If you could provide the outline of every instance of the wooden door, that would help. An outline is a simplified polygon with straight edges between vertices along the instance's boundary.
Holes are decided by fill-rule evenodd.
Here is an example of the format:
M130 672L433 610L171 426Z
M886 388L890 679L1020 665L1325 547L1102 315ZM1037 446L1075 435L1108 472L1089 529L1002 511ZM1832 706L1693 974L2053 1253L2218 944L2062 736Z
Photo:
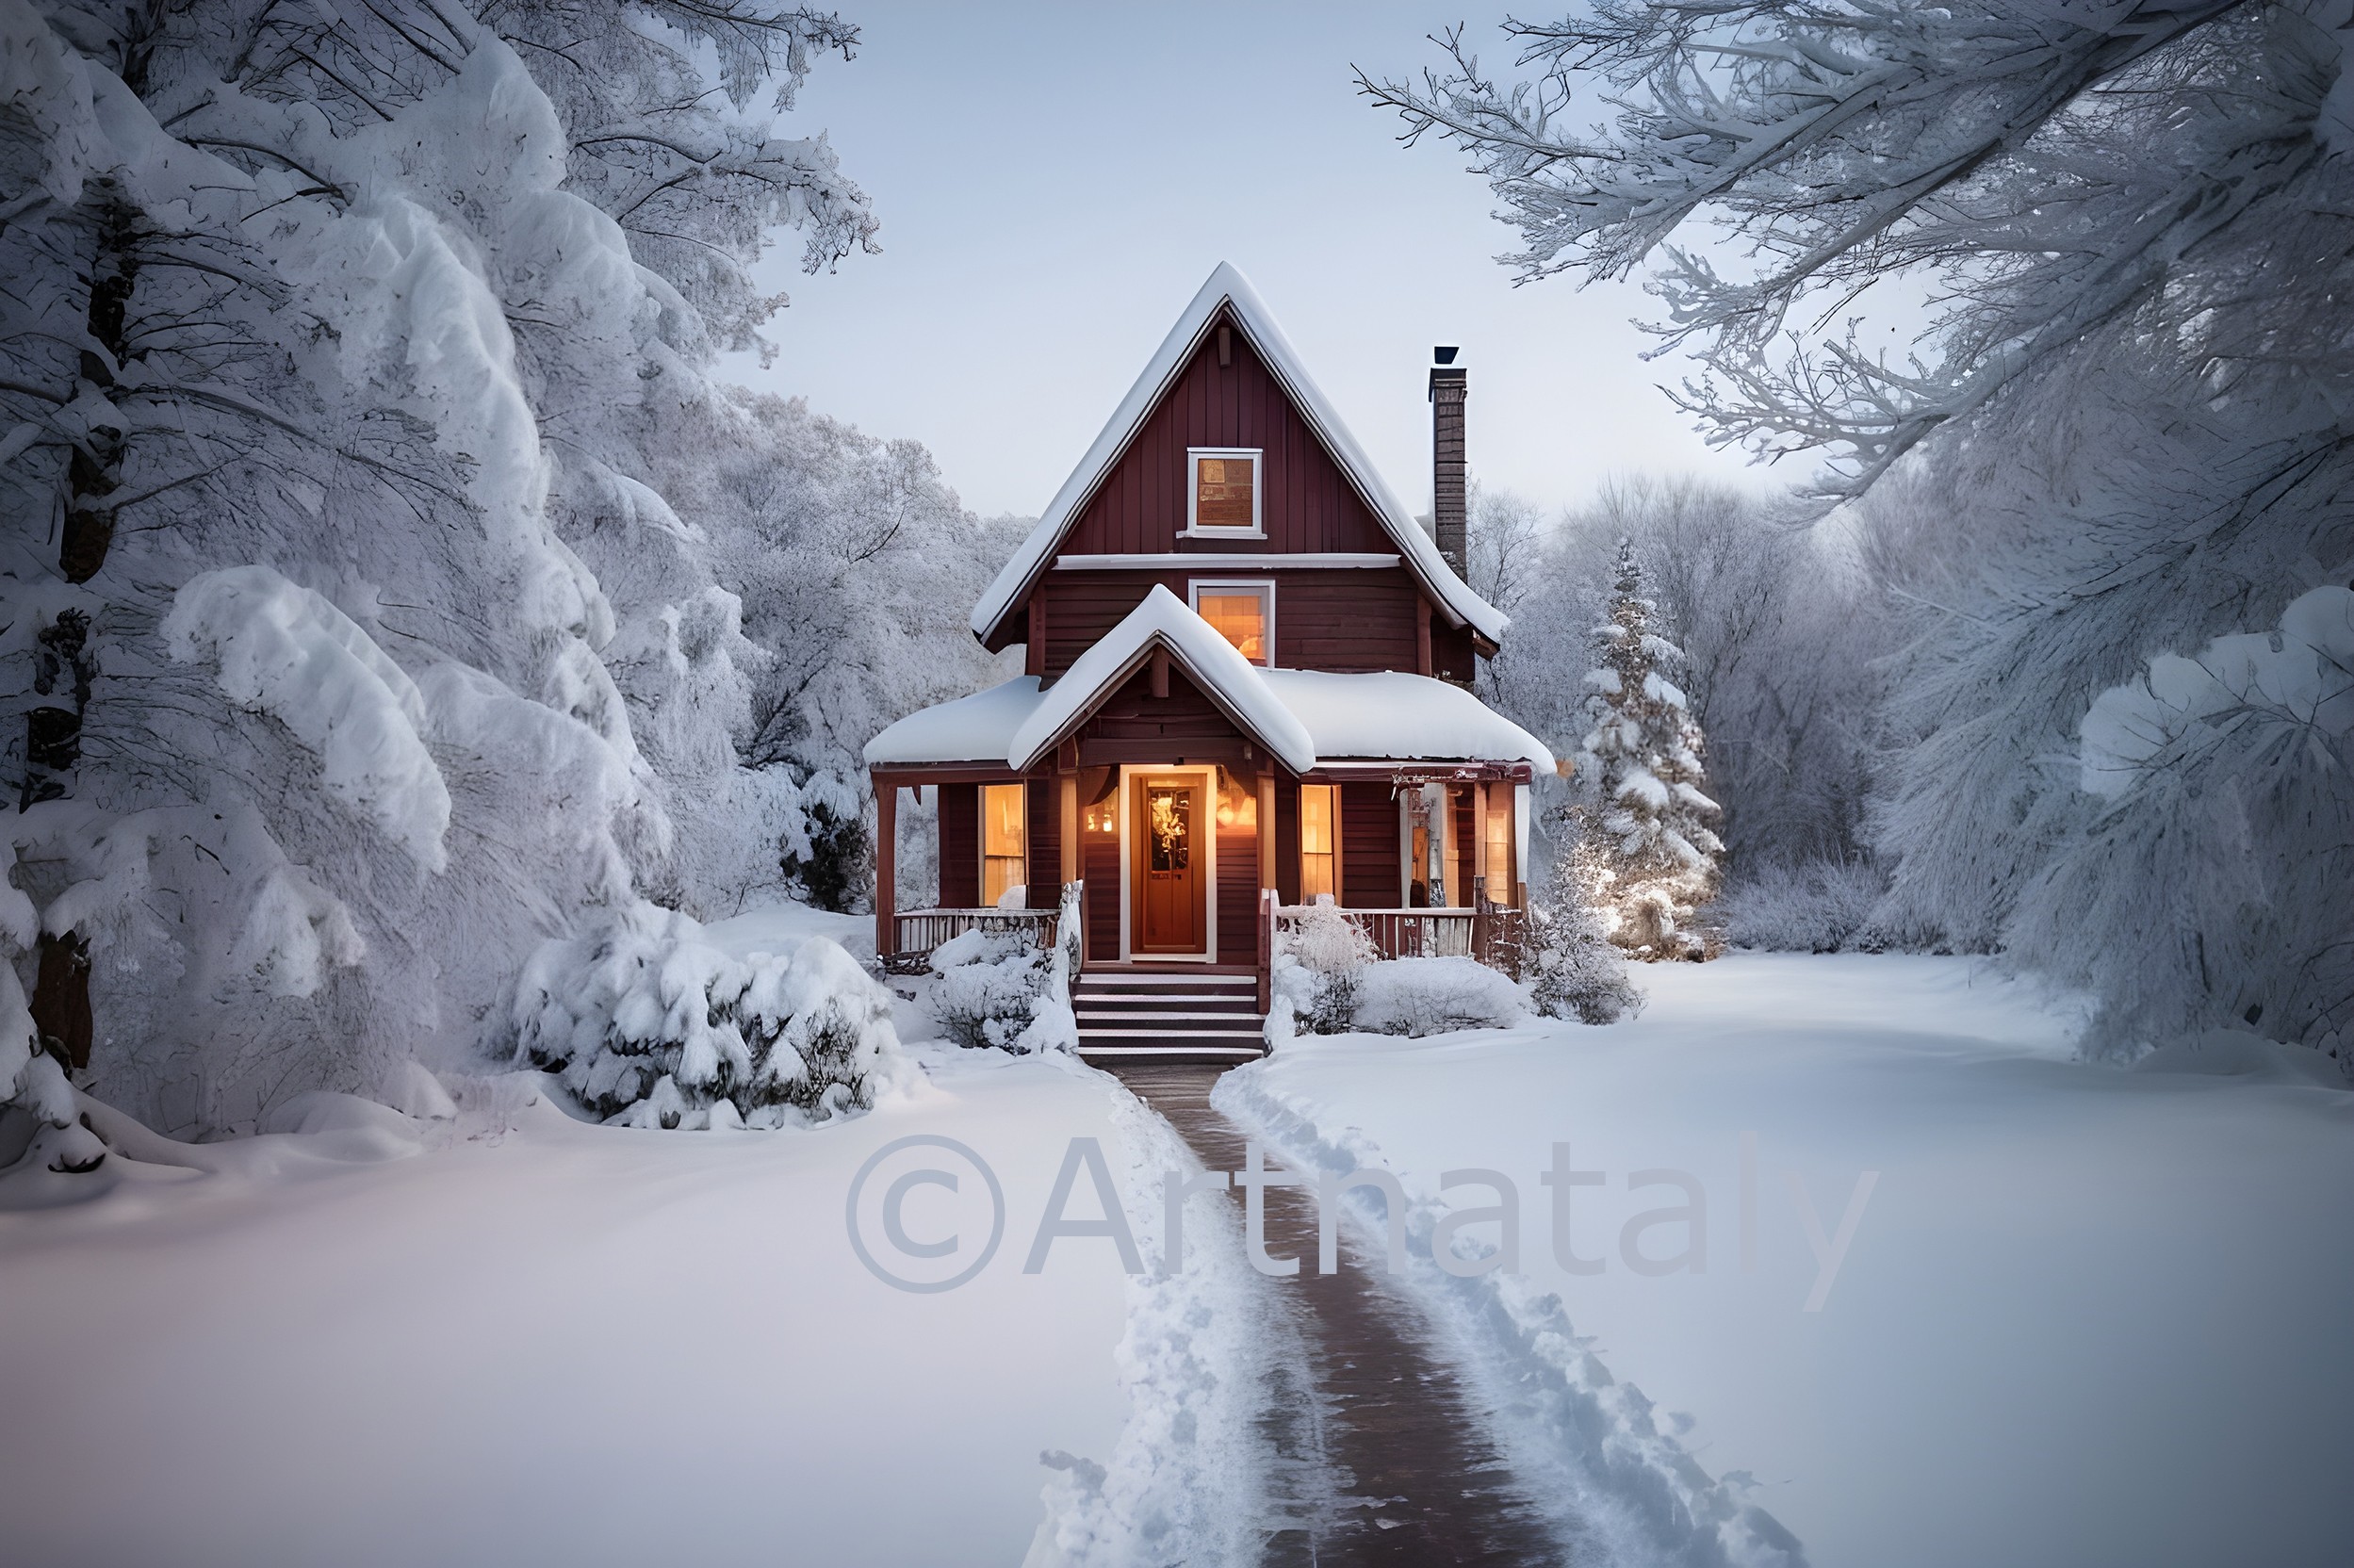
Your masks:
M1205 789L1198 776L1155 777L1138 775L1133 782L1132 868L1133 923L1131 948L1136 956L1202 955L1207 952L1207 869L1202 863L1209 834L1216 831L1206 809Z

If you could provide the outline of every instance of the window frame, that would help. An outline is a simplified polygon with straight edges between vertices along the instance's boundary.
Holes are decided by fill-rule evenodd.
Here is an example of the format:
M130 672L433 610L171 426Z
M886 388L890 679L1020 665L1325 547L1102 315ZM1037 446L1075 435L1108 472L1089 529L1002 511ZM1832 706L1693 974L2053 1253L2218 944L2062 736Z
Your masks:
M1218 448L1188 448L1186 454L1185 504L1185 527L1179 536L1187 538L1266 539L1264 521L1265 470L1264 449ZM1199 461L1204 458L1228 459L1249 458L1252 464L1251 519L1249 528L1200 523L1197 514L1200 496Z
M1205 591L1214 595L1239 595L1245 592L1256 593L1263 600L1263 639L1267 653L1264 661L1253 661L1254 667L1271 669L1279 667L1276 659L1277 582L1271 578L1257 579L1188 579L1187 605L1197 615L1201 615L1201 599Z

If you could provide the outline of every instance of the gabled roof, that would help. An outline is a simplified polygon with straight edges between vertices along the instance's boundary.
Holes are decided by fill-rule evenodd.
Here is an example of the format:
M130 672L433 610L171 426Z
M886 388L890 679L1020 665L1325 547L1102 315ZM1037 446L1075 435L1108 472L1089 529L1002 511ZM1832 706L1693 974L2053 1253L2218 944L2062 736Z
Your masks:
M1257 668L1164 587L1152 594L1048 691L1031 675L903 717L868 743L863 756L870 766L989 761L1002 756L1013 769L1028 769L1120 684L1159 643L1215 702L1295 773L1336 761L1443 760L1529 762L1542 772L1553 768L1553 755L1534 736L1459 687L1430 678L1396 672L1337 673Z
M989 638L1045 569L1054 551L1173 381L1184 369L1222 307L1231 307L1233 318L1378 521L1397 544L1409 569L1452 620L1468 624L1492 641L1500 641L1510 619L1471 590L1451 569L1433 542L1392 493L1308 373L1299 355L1249 283L1231 263L1220 263L1188 305L1120 406L1028 536L976 605L970 623L976 637Z
M1314 767L1316 748L1306 728L1271 693L1255 669L1225 637L1162 585L1156 584L1134 611L1079 657L1011 736L1005 758L1017 771L1032 767L1132 674L1156 647L1165 647L1214 704L1295 774Z

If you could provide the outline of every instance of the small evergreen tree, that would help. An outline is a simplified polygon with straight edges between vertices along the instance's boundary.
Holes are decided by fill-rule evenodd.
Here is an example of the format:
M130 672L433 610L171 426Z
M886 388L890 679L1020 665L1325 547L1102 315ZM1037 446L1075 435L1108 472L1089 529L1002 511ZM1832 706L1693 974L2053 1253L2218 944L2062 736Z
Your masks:
M1547 1017L1577 1019L1588 1024L1606 1024L1640 1010L1644 997L1627 975L1625 960L1610 943L1599 905L1613 878L1590 843L1576 841L1566 844L1557 858L1543 899L1531 908L1526 968L1534 1005Z
M1643 959L1709 956L1709 946L1692 925L1694 912L1715 893L1722 841L1707 823L1720 808L1702 790L1704 739L1684 693L1660 671L1682 662L1681 649L1649 629L1655 605L1645 593L1645 573L1629 539L1621 538L1608 623L1596 629L1598 666L1587 674L1592 726L1578 760L1592 795L1578 813L1582 841L1593 846L1597 871L1610 874L1596 889L1610 940Z

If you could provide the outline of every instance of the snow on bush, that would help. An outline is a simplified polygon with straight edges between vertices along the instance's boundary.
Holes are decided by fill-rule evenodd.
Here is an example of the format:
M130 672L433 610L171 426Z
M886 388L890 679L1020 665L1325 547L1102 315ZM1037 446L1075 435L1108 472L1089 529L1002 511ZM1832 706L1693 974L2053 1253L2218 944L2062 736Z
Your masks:
M580 937L546 941L527 964L512 1010L518 1060L556 1073L583 1105L611 1121L645 1128L776 1127L828 1120L872 1105L878 1094L911 1071L891 1024L889 995L835 941L811 937L789 956L757 954L741 962L703 939L701 925L687 916L642 902L621 909Z
M1644 999L1629 979L1625 959L1609 939L1608 921L1594 899L1610 874L1599 866L1591 851L1581 844L1565 849L1558 858L1545 897L1531 907L1524 952L1532 1004L1546 1017L1577 1019L1588 1024L1607 1024L1640 1009Z
M1528 996L1506 974L1467 956L1423 956L1374 962L1357 975L1356 1026L1371 1032L1416 1037L1464 1029L1507 1027L1528 1016Z
M1735 945L1775 951L1831 953L1855 947L1876 952L1891 944L1872 922L1872 910L1887 890L1887 879L1874 868L1859 860L1815 860L1797 867L1768 865L1737 883L1722 896L1717 906L1727 939Z
M1275 1039L1287 1037L1293 1028L1303 1026L1310 1034L1340 1033L1356 1026L1360 978L1377 956L1368 935L1326 894L1308 905L1283 933L1272 975L1275 1005L1269 1021L1283 1020Z
M1055 944L1038 948L1025 928L975 928L939 944L929 961L936 977L924 1004L951 1038L968 1048L992 1047L1025 1052L1077 1048L1077 1027L1069 989L1070 975L1075 972L1079 928L1073 886L1065 891Z

